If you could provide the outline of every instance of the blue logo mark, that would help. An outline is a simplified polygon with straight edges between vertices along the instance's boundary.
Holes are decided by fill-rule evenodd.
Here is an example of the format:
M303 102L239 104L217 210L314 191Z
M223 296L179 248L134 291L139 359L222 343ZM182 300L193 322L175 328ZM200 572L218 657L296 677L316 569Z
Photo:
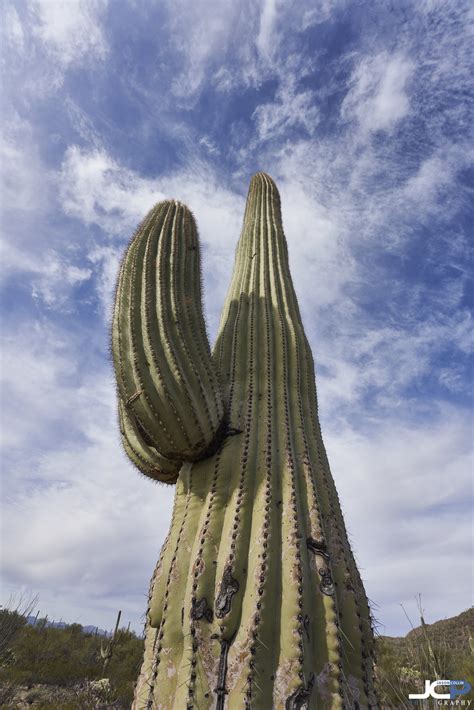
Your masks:
M450 690L450 699L455 699L457 696L466 694L470 691L472 686L469 682L462 680L453 680L449 682Z

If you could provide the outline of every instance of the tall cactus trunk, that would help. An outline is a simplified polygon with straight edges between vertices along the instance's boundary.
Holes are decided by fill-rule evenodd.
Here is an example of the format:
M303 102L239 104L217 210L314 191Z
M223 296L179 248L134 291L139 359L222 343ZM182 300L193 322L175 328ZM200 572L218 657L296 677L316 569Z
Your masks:
M287 247L282 227L279 196L274 182L261 172L252 178L233 276L210 365L219 375L226 415L220 440L198 460L186 459L179 472L171 527L151 582L147 617L144 659L135 694L134 708L217 708L251 708L255 710L318 708L377 708L373 687L373 638L368 604L349 544L334 482L330 472L319 425L312 355L304 331L289 270Z

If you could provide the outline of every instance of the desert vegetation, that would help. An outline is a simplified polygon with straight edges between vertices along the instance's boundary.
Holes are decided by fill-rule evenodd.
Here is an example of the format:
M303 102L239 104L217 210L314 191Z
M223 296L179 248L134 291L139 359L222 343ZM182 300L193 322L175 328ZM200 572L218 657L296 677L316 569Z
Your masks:
M49 626L39 616L34 624L27 622L27 617L15 611L0 610L0 640L4 640L8 634L8 646L3 645L0 674L0 709L5 710L30 707L39 710L100 710L129 708L132 701L135 681L143 653L143 638L124 628L117 631L112 655L107 666L107 677L103 676L103 649L112 638L85 631L80 624L72 624L63 628ZM473 658L470 642L474 633L474 610L470 609L451 619L442 620L426 627L419 626L403 637L378 636L376 640L376 688L382 709L408 710L414 706L408 699L408 693L422 691L424 678L434 678L432 651L445 678L468 680L474 686L472 670ZM472 700L472 691L466 698Z
M0 609L0 707L6 709L12 707L59 708L66 710L77 708L89 709L98 707L129 708L132 701L134 683L140 664L143 648L143 640L132 631L123 628L117 629L114 635L105 636L96 632L85 631L80 624L57 626L49 624L46 618L33 618L16 610ZM107 660L106 674L104 678L104 660Z

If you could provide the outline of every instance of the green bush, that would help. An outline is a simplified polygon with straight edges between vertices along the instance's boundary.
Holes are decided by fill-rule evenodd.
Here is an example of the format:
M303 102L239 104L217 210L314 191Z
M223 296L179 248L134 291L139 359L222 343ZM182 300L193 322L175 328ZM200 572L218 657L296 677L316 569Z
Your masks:
M425 680L447 679L466 680L474 687L472 653L469 644L469 636L474 624L473 611L469 610L452 619L438 622L430 626L423 625L412 631L404 638L379 637L376 644L377 652L376 679L381 707L396 710L413 710L413 702L408 699L409 693L423 692ZM417 708L435 708L434 701L430 699L426 701L417 701ZM472 691L462 698L471 701L474 696Z
M17 624L16 634L11 642L11 651L14 661L2 667L2 681L6 688L10 684L29 687L40 685L51 685L69 687L89 681L96 681L101 679L103 662L100 653L101 637L95 634L84 633L81 625L76 624L63 628L47 627L44 620L38 620L34 626L18 623L16 618L12 620ZM129 707L133 697L133 688L139 669L143 652L143 640L137 637L135 633L122 629L118 633L114 648L114 652L107 669L107 674L111 687L109 701L118 702L117 707ZM34 707L41 707L40 696L43 691L38 690L39 695ZM87 702L87 698L78 698L77 702ZM84 689L80 694L85 695L89 690Z

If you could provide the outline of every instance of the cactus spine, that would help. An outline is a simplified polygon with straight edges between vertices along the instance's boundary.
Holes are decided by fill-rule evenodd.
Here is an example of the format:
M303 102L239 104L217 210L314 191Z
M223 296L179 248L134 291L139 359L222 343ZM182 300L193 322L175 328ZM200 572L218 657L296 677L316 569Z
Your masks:
M113 328L113 352L117 378L122 437L127 453L140 470L158 480L177 483L172 523L150 585L144 659L136 690L134 708L251 708L255 710L318 708L377 708L373 687L373 639L369 607L349 545L336 489L330 472L319 427L312 355L304 331L291 279L277 187L266 173L252 177L232 280L212 357L207 342L200 304L199 248L192 214L176 202L161 203L151 211L129 246L119 277Z

